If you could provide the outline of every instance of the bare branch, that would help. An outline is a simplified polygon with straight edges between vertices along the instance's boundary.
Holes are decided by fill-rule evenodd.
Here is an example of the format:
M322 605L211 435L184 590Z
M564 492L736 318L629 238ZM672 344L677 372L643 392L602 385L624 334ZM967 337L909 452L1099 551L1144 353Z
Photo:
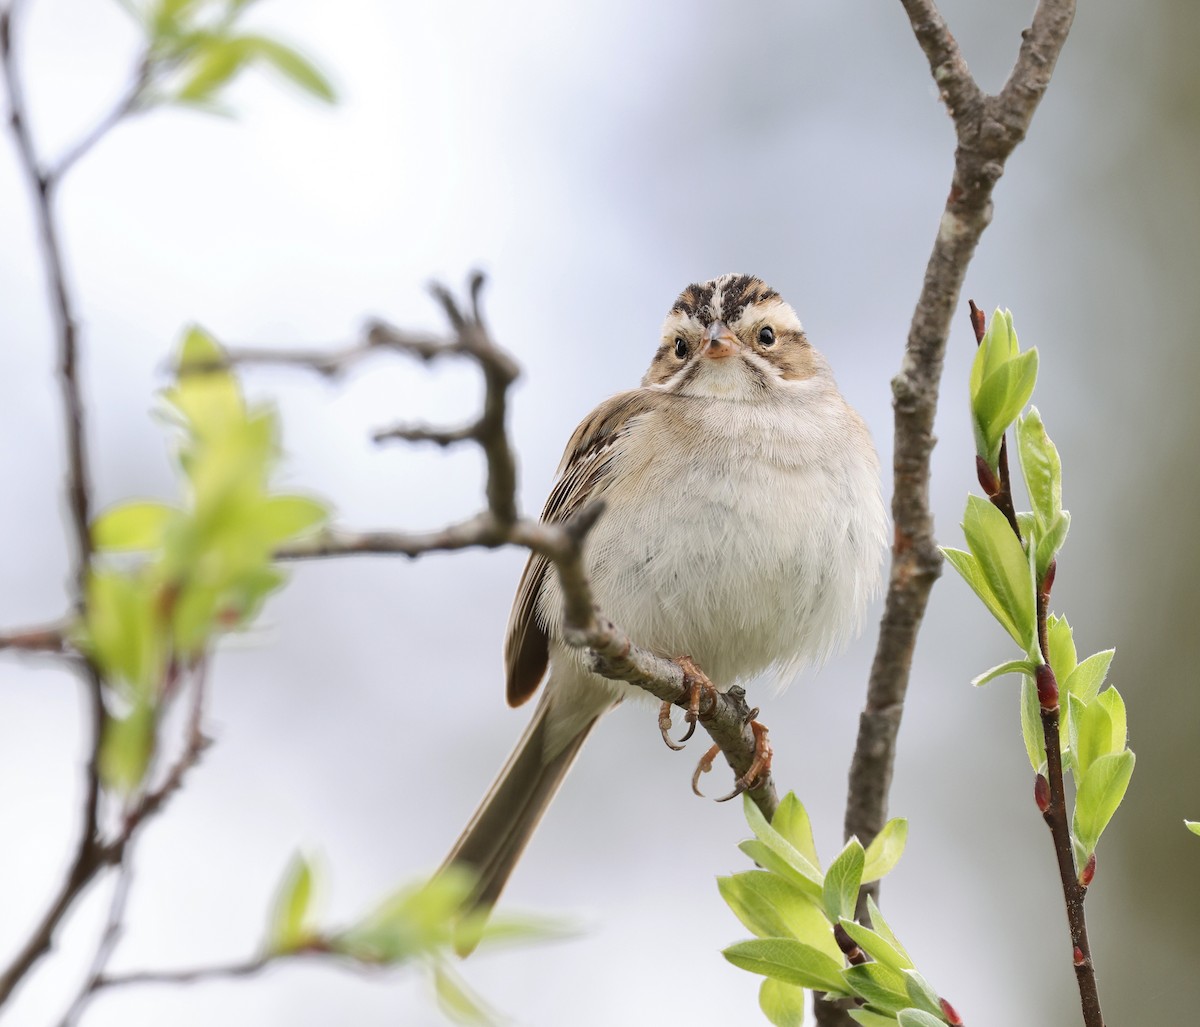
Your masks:
M0 651L5 650L46 653L64 656L75 656L74 651L69 648L66 636L68 625L64 620L53 624L0 632Z
M135 77L119 100L96 124L89 132L59 158L56 164L46 171L47 186L53 188L77 162L81 159L121 121L143 109L145 94L153 75L154 67L148 54L144 54L138 63Z
M54 207L51 175L42 169L27 122L13 46L14 5L0 10L0 64L8 99L8 123L16 145L19 167L32 193L42 259L47 276L58 347L58 377L63 406L67 447L67 496L72 542L73 607L78 614L83 614L87 572L91 554L89 525L90 501L84 410L78 374L78 333L73 301L68 287ZM81 663L88 722L88 743L80 836L69 869L49 907L29 939L0 976L0 1006L35 963L50 949L56 928L74 900L110 858L98 839L100 793L99 756L104 714L100 675L89 660Z
M918 632L933 583L941 573L941 557L935 542L929 499L930 455L934 444L933 424L951 319L958 304L967 267L992 215L992 192L1010 154L1024 138L1070 28L1076 0L1040 0L1030 28L1026 30L1012 74L998 97L982 93L972 78L956 42L932 0L901 0L953 121L958 139L952 182L909 331L901 372L893 379L895 425L893 518L895 531L888 592L849 779L845 832L868 844L885 824L899 726ZM818 1002L817 1021L826 1025L851 1023L842 1011ZM858 913L865 917L865 897L877 884L863 890Z
M146 791L126 813L120 834L107 848L111 861L117 868L117 876L104 927L86 978L58 1027L74 1027L94 995L101 987L105 969L123 933L125 912L132 883L132 860L135 841L140 828L152 817L181 789L185 776L197 763L210 742L202 731L206 691L206 664L203 659L194 666L191 677L192 699L187 721L183 748L168 769L159 785Z
M256 975L280 957L265 954L246 960L232 963L170 971L142 971L98 976L95 982L94 990L140 984L187 984L217 979L238 978Z

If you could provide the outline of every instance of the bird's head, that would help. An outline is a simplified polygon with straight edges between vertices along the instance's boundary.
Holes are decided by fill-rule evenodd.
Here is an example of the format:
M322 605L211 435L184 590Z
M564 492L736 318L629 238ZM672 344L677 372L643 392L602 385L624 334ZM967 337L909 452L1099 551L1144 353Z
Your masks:
M742 274L726 274L701 284L691 284L678 296L664 323L660 344L642 384L688 396L752 400L785 383L810 379L824 369L824 361L808 342L796 312L771 288L756 277Z

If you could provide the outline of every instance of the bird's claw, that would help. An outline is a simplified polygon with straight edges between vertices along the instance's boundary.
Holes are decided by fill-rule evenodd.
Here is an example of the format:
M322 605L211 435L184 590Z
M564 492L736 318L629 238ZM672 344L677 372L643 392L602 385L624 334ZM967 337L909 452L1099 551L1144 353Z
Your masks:
M751 719L749 723L755 739L754 755L747 771L736 779L734 789L727 795L720 797L715 801L722 802L728 801L745 792L759 786L765 779L770 770L773 753L768 737L768 729L758 721ZM751 712L751 718L758 713L757 709ZM695 776L698 777L701 771L699 767ZM708 767L712 767L710 758ZM706 758L712 754L706 754Z
M669 748L675 751L682 751L685 747L683 743L691 736L691 730L677 743L671 739L670 730L672 725L671 718L672 703L663 700L660 707L658 722L661 735L664 742Z
M745 773L736 779L734 788L730 793L715 800L719 802L726 802L762 783L771 767L772 749L768 739L768 729L757 721L751 720L750 725L755 741L754 757ZM696 795L703 796L698 787L699 777L712 769L713 763L720 750L719 746L713 745L700 760L693 775L692 788ZM753 710L752 717L759 711Z
M720 747L714 743L705 753L699 761L693 775L692 782L692 789L695 795L699 797L703 797L703 793L699 790L698 784L701 774L709 772L712 768L714 760L720 752Z
M673 661L683 670L685 687L688 693L688 699L684 719L687 726L685 733L675 742L669 736L671 703L665 701L660 708L659 725L664 741L672 750L679 751L693 735L700 716L700 709L703 699L707 698L709 710L716 702L716 688L691 657L683 656Z

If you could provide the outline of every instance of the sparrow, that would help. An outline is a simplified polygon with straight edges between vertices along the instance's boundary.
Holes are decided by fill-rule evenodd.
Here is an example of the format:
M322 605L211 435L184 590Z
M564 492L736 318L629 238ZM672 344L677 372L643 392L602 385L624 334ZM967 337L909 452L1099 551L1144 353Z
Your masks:
M867 427L839 392L827 362L809 341L793 308L759 278L731 273L684 289L668 312L654 356L639 388L614 395L585 417L568 442L541 519L562 522L591 501L603 497L606 509L587 538L584 558L597 606L638 644L667 659L689 658L719 691L771 670L785 683L801 665L820 663L858 631L866 605L879 588L886 533L878 460ZM547 679L532 721L445 862L471 868L476 882L468 909L485 911L495 903L534 830L599 718L628 696L648 693L589 671L584 654L561 641L562 597L557 577L544 557L532 555L518 586L504 645L508 704L524 704Z

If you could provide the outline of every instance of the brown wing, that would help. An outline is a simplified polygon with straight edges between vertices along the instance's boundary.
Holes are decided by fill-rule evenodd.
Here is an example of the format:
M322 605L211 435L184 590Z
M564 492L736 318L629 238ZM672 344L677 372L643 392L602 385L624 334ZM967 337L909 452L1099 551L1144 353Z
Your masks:
M633 419L657 405L660 397L650 390L638 389L616 395L599 406L578 426L568 443L559 466L559 478L546 502L541 519L545 523L558 523L568 519L587 502L603 493L613 444L627 432ZM537 602L550 566L544 557L533 554L527 563L517 590L506 634L505 653L508 704L518 706L535 693L548 666L549 643L547 632L538 615Z

